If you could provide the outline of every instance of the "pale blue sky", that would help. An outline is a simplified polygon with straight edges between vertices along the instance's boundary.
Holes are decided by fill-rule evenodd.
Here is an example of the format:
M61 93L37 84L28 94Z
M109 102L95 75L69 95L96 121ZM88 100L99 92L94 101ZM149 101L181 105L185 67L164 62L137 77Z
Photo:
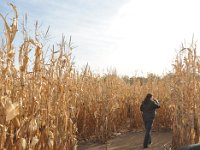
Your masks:
M161 74L169 71L173 68L171 65L181 44L186 39L188 43L191 41L193 32L197 41L200 35L200 23L199 18L200 12L198 0L114 0L6 0L2 0L0 3L0 12L4 15L12 10L10 8L5 2L13 2L17 7L20 18L19 22L22 21L22 17L26 12L28 15L29 29L35 29L30 26L34 24L37 19L45 31L50 24L50 34L54 43L60 41L63 33L68 39L71 34L73 44L76 48L73 53L76 67L79 68L84 65L89 64L94 72L98 73L107 72L107 69L111 68L115 68L120 75L136 75L134 74L144 75L147 73L152 73ZM2 27L2 19L0 22L0 30Z

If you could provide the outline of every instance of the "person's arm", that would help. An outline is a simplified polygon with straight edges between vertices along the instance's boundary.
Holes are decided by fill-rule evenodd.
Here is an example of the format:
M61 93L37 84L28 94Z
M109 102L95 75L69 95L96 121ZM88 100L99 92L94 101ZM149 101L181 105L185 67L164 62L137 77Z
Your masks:
M159 104L158 100L154 99L153 102L154 102L154 106L155 110L156 108L160 108L160 102Z

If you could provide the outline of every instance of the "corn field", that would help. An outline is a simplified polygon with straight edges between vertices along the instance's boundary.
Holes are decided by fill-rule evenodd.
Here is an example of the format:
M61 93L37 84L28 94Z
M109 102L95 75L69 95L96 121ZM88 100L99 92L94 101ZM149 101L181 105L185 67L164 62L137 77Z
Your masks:
M89 66L84 67L82 71L77 71L72 60L72 55L73 49L71 45L71 39L67 42L63 39L57 48L52 47L50 60L46 61L43 44L38 36L37 25L35 29L35 34L33 37L28 34L25 25L22 31L22 41L19 47L15 47L16 34L20 34L18 30L18 13L15 5L10 4L12 10L14 14L10 25L4 16L0 13L1 22L4 26L4 33L0 48L0 145L0 149L21 149L19 150L34 149L54 150L58 149L77 150L77 141L85 139L91 139L104 144L114 133L119 132L123 129L131 130L143 128L143 123L139 107L147 92L151 92L161 102L161 107L158 111L154 125L154 129L171 129L173 134L172 145L172 150L180 146L189 144L198 143L200 135L199 131L200 101L200 79L199 75L200 71L200 64L199 57L196 53L197 49L194 41L189 48L182 47L174 63L172 72L159 77L153 74L149 74L146 78L137 76L130 78L120 77L114 72L107 73L106 75L95 74L91 71ZM29 54L34 52L34 57ZM19 67L15 66L17 61Z

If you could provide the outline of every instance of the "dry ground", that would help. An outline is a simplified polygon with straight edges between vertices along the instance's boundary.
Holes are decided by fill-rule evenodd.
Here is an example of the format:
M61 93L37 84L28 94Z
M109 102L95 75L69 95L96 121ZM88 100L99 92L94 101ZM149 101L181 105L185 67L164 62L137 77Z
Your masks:
M143 149L142 144L143 144L144 132L129 132L117 136L109 140L107 146L105 145L107 144L101 145L97 144L88 142L83 142L79 143L78 148L78 150L141 150ZM152 132L152 140L153 144L146 150L164 150L169 147L171 143L172 135L170 131L162 131L158 132Z

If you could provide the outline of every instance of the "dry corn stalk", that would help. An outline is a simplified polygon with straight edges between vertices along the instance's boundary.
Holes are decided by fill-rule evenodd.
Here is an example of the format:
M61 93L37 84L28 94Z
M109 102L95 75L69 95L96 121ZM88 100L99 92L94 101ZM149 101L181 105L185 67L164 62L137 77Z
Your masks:
M5 18L1 15L4 23L6 44L2 44L0 51L0 99L0 114L3 114L0 120L1 130L0 148L10 148L9 144L13 147L17 147L21 149L62 149L77 150L77 137L87 139L93 137L98 141L105 143L109 137L122 129L136 129L144 127L139 107L146 93L151 92L160 100L162 106L157 115L154 127L159 129L168 128L173 128L174 135L173 142L174 148L183 144L198 142L199 136L199 124L198 119L199 113L199 103L198 99L200 91L199 76L200 64L194 47L189 49L187 54L184 60L178 57L174 66L175 72L161 77L151 74L146 77L121 78L114 71L103 76L93 73L87 65L82 72L76 71L73 67L73 63L71 57L71 39L67 46L63 36L61 43L58 48L53 47L52 53L52 57L47 66L43 57L43 44L37 35L33 38L24 30L24 38L19 49L19 59L20 69L16 68L13 59L16 54L15 51L13 41L17 32L17 22L18 16L15 5L11 5L15 13L12 24L10 28ZM33 57L33 66L31 66L29 52L33 47L36 53ZM183 130L187 132L187 138L181 138L184 134ZM186 109L188 114L182 115ZM127 120L131 122L128 126ZM5 136L10 134L15 136Z

